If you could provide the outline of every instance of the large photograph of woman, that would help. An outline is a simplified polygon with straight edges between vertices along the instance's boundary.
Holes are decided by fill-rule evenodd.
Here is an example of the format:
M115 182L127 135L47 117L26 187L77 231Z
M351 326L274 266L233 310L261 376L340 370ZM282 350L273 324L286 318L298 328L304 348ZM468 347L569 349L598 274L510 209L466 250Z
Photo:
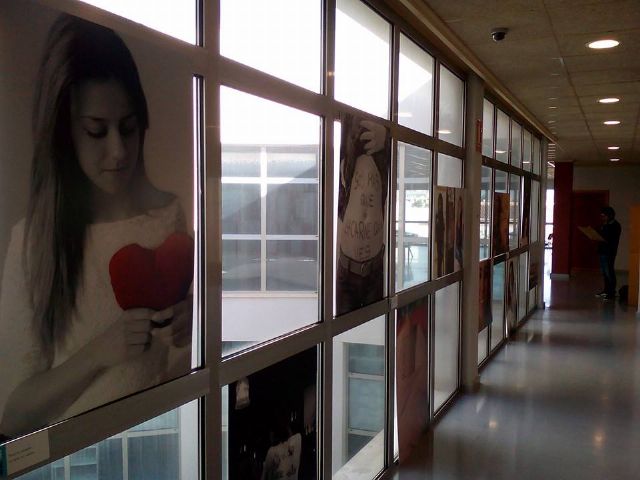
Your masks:
M5 203L0 220L0 231L5 249L0 296L0 437L9 438L24 434L182 375L190 371L193 316L192 286L194 266L194 241L192 215L193 154L190 146L192 118L187 108L172 121L185 121L182 131L174 128L174 147L166 149L167 156L180 148L182 158L149 158L145 152L147 134L152 124L149 103L135 58L124 40L113 30L76 17L36 7L27 2L6 2L0 9L0 18L12 27L2 46L1 68L10 74L0 86L0 105L5 114L14 99L16 123L30 111L31 124L12 126L2 123L3 141L16 139L9 152L29 148L29 158L10 158L5 153L0 160L3 170L14 161L13 194L16 205L26 204L24 210ZM19 68L8 61L8 51L23 52L26 58ZM186 95L176 94L175 100L184 96L190 108L190 78L185 76ZM152 87L154 97L166 87ZM161 144L150 149L156 154L164 149ZM164 171L168 162L173 162L174 171ZM148 61L160 58L150 50ZM159 120L161 136L165 123ZM146 79L157 74L148 71Z

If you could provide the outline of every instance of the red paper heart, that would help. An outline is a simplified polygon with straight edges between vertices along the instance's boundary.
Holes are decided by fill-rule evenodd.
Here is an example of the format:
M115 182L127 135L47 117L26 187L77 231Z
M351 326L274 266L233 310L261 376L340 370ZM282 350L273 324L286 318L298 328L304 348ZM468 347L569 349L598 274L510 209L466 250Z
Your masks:
M183 233L173 233L155 250L144 248L137 244L130 244L117 251L110 260L109 269L112 287L117 301L123 310L134 308L148 308L156 310L162 310L182 301L186 297L193 279L193 273L194 247L192 238Z

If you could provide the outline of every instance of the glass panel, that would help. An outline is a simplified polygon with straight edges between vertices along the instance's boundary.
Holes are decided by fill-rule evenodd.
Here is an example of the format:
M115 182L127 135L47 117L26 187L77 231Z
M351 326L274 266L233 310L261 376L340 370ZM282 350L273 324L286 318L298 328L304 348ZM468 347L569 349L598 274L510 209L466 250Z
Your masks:
M456 389L458 385L459 304L459 282L448 286L436 292L435 299L434 352L434 411L440 408L449 397Z
M528 273L528 251L519 256L519 278L518 285L519 289L518 316L518 321L523 320L527 312L527 306L528 284L529 280Z
M508 175L505 171L495 170L495 192L500 193L507 193L509 185L508 184Z
M417 147L399 142L397 155L398 167L396 218L397 222L396 235L396 290L400 291L411 286L427 281L429 277L429 242L430 198L432 167L432 155L430 151Z
M379 317L333 338L333 355L332 460L334 478L374 478L384 467L385 358L385 317Z
M494 105L484 98L483 105L483 121L482 144L482 154L488 157L494 158L493 144L494 138Z
M227 146L222 153L222 177L260 177L260 157L261 153L259 148L250 149L246 147L239 147L236 152L232 146Z
M177 2L173 0L138 0L134 2L113 0L80 0L87 3L142 24L151 28L193 44L196 44L196 1L192 0Z
M463 163L461 159L443 154L438 154L438 172L437 185L441 186L455 187L462 188L462 173Z
M444 66L440 66L440 87L439 110L438 138L455 145L462 146L463 140L464 106L464 82Z
M274 2L247 0L222 0L220 4L220 51L222 55L315 92L320 92L321 41L322 11L320 0L281 0Z
M531 222L530 235L532 243L538 241L539 231L539 208L540 186L540 182L536 181L532 181L531 202Z
M554 217L554 201L555 191L553 186L547 188L546 192L545 215L545 223L553 223Z
M491 208L492 196L491 192L492 184L492 174L493 170L491 168L483 166L481 171L482 175L481 180L481 188L480 192L481 196L480 215L480 261L490 257L491 233Z
M511 127L511 164L516 167L521 168L522 166L522 129L521 125L516 122L512 120Z
M540 166L541 168L541 143L538 138L534 137L533 141L532 162L532 173L539 175L541 174Z
M478 366L487 358L488 352L488 337L489 327L485 327L478 335Z
M169 412L55 462L16 478L20 480L120 480L124 478L146 480L195 480L199 478L199 423L198 402L194 401Z
M509 159L509 117L505 113L498 109L497 110L497 119L496 142L496 154L495 158L501 162L508 163Z
M317 242L313 240L267 240L266 288L270 291L280 290L285 291L296 291L315 292L318 288Z
M317 184L271 184L267 185L266 218L268 235L316 235L318 226L318 189Z
M260 229L261 208L260 193L260 184L222 184L222 230L223 234L260 234Z
M316 116L222 86L220 90L221 104L221 134L223 165L222 190L223 220L222 224L223 256L223 351L224 355L297 329L318 320L317 284L318 272L318 243L317 236L319 220L318 178L320 119ZM237 157L242 154L251 159L249 168L242 169L243 176L237 175ZM224 169L225 161L229 167Z
M523 166L522 168L526 170L531 171L532 167L532 136L530 132L524 129L523 138Z
M510 174L510 199L509 222L509 245L512 250L519 246L519 235L520 231L519 227L520 223L520 192L521 176Z
M267 163L267 177L273 177L318 179L318 152L314 145L306 149L299 147L293 149L285 147L266 147Z
M434 59L401 33L400 40L399 79L398 92L398 120L399 124L429 135L432 134L433 100L433 81Z
M512 332L515 328L517 324L518 306L518 271L519 263L517 257L508 259L507 268L505 303L505 320L509 332Z
M529 302L528 304L529 312L535 310L536 306L536 301L537 291L538 287L537 286L535 287L529 291Z
M493 266L492 283L492 318L493 320L491 326L491 347L492 351L503 339L505 330L504 318L504 300L505 262L503 262Z
M222 270L223 290L229 290L252 291L261 289L261 263L260 256L261 242L257 240L223 240L222 243L223 256L222 261Z
M228 454L227 458L228 478L232 480L259 479L278 479L295 478L312 480L316 478L317 464L317 385L318 369L317 365L318 351L313 347L230 384L228 388L227 412L228 424Z
M391 29L390 24L358 0L337 0L336 5L335 70L335 99L380 117L388 118L389 100L390 37Z

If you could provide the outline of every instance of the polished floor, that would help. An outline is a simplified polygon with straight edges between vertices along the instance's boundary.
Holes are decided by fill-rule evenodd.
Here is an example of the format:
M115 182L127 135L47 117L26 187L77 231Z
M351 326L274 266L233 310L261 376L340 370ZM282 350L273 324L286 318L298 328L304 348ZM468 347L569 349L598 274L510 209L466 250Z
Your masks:
M462 395L415 450L410 460L390 472L389 478L406 480L423 479L444 480L480 479L622 480L640 478L640 333L635 308L594 298L601 285L598 275L583 274L568 281L550 281L547 309L536 313L519 331L516 337L495 356L481 373L481 386L478 393Z

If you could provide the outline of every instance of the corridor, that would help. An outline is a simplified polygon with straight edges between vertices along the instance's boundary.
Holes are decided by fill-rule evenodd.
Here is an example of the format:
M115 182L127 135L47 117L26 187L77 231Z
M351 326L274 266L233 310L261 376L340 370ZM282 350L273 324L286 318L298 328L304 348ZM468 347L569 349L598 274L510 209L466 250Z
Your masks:
M495 356L481 373L481 387L477 394L462 395L417 448L410 461L398 468L389 478L408 480L429 478L435 480L482 479L623 480L640 478L640 359L635 308L594 298L593 293L599 290L600 278L591 274L584 274L570 281L551 281L550 301L545 311L538 311L519 331L516 337Z

